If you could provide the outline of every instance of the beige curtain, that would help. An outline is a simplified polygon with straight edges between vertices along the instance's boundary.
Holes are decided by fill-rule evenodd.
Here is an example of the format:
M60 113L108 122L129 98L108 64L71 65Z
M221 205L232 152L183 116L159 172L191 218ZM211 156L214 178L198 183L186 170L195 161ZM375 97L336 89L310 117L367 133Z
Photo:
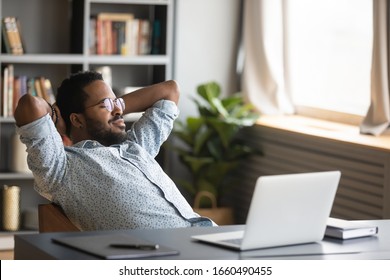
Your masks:
M389 74L389 11L388 0L373 0L374 24L374 37L371 76L371 103L368 112L361 125L360 128L361 133L379 135L385 131L389 127L390 121Z
M284 0L244 0L243 19L243 32L244 52L245 56L242 77L242 92L253 105L263 114L288 114L294 112L291 100L287 92L285 83L287 74L285 64L286 59L285 50L285 33L283 24L284 12Z

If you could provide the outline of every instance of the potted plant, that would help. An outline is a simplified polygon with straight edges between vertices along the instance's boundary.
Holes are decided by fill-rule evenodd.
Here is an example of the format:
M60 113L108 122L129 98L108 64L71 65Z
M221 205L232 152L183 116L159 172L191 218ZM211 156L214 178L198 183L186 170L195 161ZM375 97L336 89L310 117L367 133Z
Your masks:
M206 208L215 207L220 201L221 196L228 190L234 181L230 177L241 161L250 155L259 152L237 137L242 128L252 126L260 115L254 111L252 104L245 104L243 97L239 94L223 98L220 97L221 91L220 86L215 82L210 82L197 87L198 98L193 99L197 106L199 116L195 117L191 116L184 121L177 120L172 134L181 141L173 148L178 154L179 159L189 171L191 176L190 180L180 179L176 179L177 184L187 191L196 202L195 208Z

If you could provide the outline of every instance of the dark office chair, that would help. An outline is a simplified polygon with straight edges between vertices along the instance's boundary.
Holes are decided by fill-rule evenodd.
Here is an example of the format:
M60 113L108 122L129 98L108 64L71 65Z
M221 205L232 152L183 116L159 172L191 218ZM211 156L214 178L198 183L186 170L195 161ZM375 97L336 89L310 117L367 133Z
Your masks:
M62 209L59 205L52 203L47 204L42 204L38 205L39 230L40 233L51 232L63 232L80 231L80 229L75 226L67 217Z

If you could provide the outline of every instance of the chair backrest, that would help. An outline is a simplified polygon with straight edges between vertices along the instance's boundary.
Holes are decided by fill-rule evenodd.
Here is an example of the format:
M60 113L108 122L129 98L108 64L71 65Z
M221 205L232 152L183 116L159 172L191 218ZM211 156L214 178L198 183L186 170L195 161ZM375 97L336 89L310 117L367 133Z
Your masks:
M62 232L77 231L81 230L75 226L67 217L62 209L59 205L52 203L47 204L42 204L38 205L39 230L40 233L49 232Z

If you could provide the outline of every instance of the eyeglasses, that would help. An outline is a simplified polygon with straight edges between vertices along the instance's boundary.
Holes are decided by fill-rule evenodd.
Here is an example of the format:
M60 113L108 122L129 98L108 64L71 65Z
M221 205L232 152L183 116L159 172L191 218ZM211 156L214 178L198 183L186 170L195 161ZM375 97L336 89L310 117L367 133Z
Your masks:
M123 111L125 110L125 103L123 99L121 98L112 99L110 98L105 98L97 103L97 104L92 105L85 108L86 109L96 106L100 104L103 104L105 108L108 112L112 112L114 109L114 105Z

